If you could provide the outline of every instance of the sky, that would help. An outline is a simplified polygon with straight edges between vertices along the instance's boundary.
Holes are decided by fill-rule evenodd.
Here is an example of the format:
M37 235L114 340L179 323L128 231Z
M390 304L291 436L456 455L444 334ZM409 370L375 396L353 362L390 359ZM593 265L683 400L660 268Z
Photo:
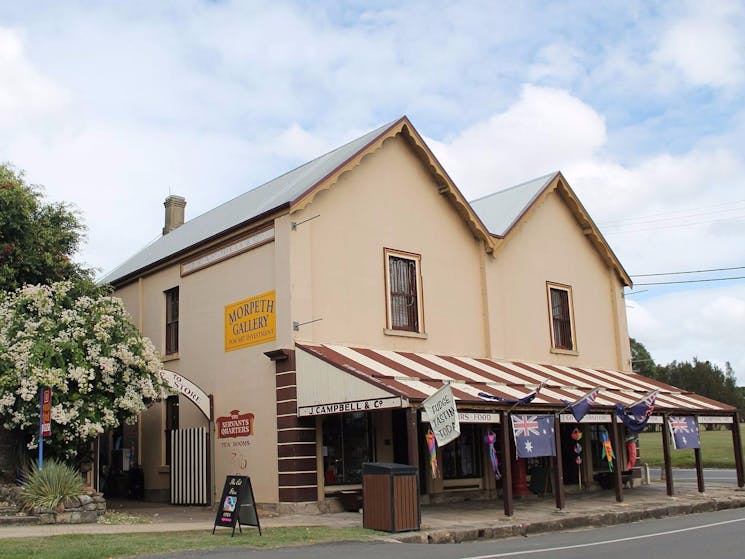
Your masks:
M43 185L48 201L67 201L79 209L89 235L78 259L105 274L161 234L164 197L175 193L187 198L187 220L402 115L407 115L469 200L560 169L636 284L626 300L630 335L643 343L658 363L696 358L733 366L740 385L745 385L745 279L664 285L644 283L745 276L745 5L741 2L614 1L602 2L539 2L341 1L329 2L154 0L121 2L0 0L0 159L26 171L27 182ZM645 274L723 269L719 272L654 276Z

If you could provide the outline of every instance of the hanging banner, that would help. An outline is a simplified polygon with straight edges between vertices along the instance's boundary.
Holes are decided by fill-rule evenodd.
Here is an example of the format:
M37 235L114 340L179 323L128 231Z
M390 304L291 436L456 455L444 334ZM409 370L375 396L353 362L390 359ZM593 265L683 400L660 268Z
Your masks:
M51 409L52 389L48 387L42 390L41 405L41 412L40 416L41 422L41 433L42 437L47 437L51 436Z
M454 398L449 384L444 384L443 387L423 401L423 406L429 418L430 424L438 446L442 447L457 438L460 434L460 426L458 414Z

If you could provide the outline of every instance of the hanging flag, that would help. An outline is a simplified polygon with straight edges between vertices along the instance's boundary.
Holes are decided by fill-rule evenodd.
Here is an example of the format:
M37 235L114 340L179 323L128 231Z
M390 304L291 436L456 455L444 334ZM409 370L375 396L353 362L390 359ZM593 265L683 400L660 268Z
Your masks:
M670 416L668 422L669 428L671 432L675 449L700 448L700 442L699 433L695 417L690 416L682 417L674 417Z
M613 460L615 457L611 442L609 438L607 430L603 428L600 429L601 453L601 460L605 459L608 463L610 472L614 471L613 464Z
M649 393L643 398L626 408L620 404L616 404L616 410L618 417L622 419L627 428L634 433L638 433L642 431L646 425L654 409L657 395L659 391L656 390Z
M436 455L436 444L435 435L430 428L425 435L429 456L432 479L439 477L439 467Z
M517 458L529 458L556 455L554 431L554 415L511 415Z
M596 398L601 388L595 388L580 398L569 406L574 417L577 422L580 422L590 409L596 402Z
M498 459L495 448L495 444L497 436L490 428L484 437L484 442L488 448L489 456L493 472L497 480L501 479L501 475L499 469L499 464Z
M516 399L498 397L484 392L478 392L478 396L483 399L497 401L501 403L512 405L525 405L529 403L537 396L548 380L549 379L545 379L532 391L523 397Z
M636 437L631 437L626 440L626 456L628 456L628 460L626 460L626 469L627 471L631 469L636 465L636 461L639 449L637 445L638 441Z

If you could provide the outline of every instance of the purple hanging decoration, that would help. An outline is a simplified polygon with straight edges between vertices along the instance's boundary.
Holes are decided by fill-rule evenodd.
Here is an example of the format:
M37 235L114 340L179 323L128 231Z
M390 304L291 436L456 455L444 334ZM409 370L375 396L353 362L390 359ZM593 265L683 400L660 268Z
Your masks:
M501 479L501 475L499 469L499 464L498 459L495 448L495 444L497 436L494 432L490 429L484 437L484 443L488 446L489 452L489 456L492 468L492 469L497 480Z

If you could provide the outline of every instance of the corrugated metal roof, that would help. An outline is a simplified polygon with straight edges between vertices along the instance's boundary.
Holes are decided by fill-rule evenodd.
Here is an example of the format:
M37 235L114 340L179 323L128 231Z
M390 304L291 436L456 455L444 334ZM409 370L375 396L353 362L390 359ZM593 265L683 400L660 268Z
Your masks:
M245 193L185 223L168 234L158 238L101 279L100 283L112 283L215 236L296 199L374 140L394 124L397 120L380 127L334 150Z
M714 414L734 411L733 407L637 374L612 370L449 356L351 347L338 345L297 343L297 347L334 366L374 385L386 388L390 393L415 401L421 401L431 395L446 382L450 382L455 399L461 403L476 404L488 407L505 406L479 396L479 392L506 399L518 399L530 394L542 381L548 381L530 405L542 404L547 408L562 408L569 402L575 401L594 388L602 388L593 407L599 410L613 408L618 403L627 406L636 402L651 391L658 390L655 410Z
M483 197L470 202L471 206L491 233L503 237L507 232L558 173L554 172L532 180Z

